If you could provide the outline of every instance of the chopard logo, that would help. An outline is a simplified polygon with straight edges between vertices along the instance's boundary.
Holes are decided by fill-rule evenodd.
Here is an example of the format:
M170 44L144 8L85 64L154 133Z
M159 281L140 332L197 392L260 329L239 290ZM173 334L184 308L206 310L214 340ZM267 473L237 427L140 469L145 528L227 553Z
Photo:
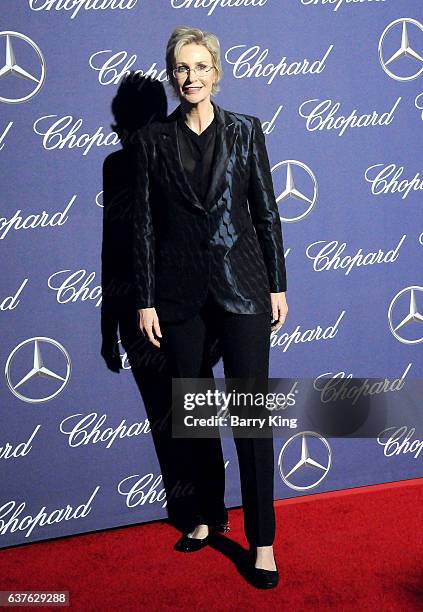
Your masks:
M270 62L264 63L269 53L269 49L261 49L260 45L249 46L241 44L230 47L225 54L225 59L229 64L233 66L232 72L234 77L238 79L247 78L268 78L267 83L269 86L277 76L296 76L302 74L319 74L324 71L326 61L335 45L330 45L325 52L322 58L312 61L305 59L298 61L292 60L290 63L285 56L276 64Z
M20 209L16 211L10 219L0 217L0 241L6 237L10 230L26 230L41 227L52 227L64 225L68 219L67 213L74 202L77 196L74 195L63 211L56 212L52 214L43 210L42 213L30 214L25 217L20 216L21 211Z
M25 95L10 97L0 96L0 101L3 102L13 104L25 102L35 96L40 90L44 83L46 74L46 66L44 57L38 45L31 39L27 36L21 33L13 31L0 31L1 53L3 53L3 41L5 41L5 53L2 66L0 61L0 78L6 79L5 84L9 89L13 88L17 89L19 81L19 92L24 87L25 91ZM35 57L36 68L34 69L34 60L27 66L28 59L27 50L23 54L24 49L20 41L24 41L25 45L31 48ZM21 85L24 81L25 86Z
M334 325L323 328L319 326L310 329L302 330L299 325L290 333L282 332L278 337L276 332L272 332L270 338L271 347L278 346L283 346L283 352L286 352L292 343L296 344L299 343L311 342L317 340L322 340L333 339L338 332L338 326L346 311L342 311Z
M338 132L338 136L342 136L348 128L363 128L381 126L387 126L393 122L394 117L394 113L402 97L398 97L389 111L379 114L376 110L366 113L357 115L355 108L348 115L337 114L342 103L328 99L320 102L318 99L310 99L302 103L299 108L299 115L306 119L306 129L311 132L315 131L332 130ZM305 109L308 104L311 110Z
M361 248L353 255L342 254L346 247L346 242L340 243L336 240L328 242L323 240L312 243L307 247L306 252L307 257L313 261L313 269L318 272L341 269L345 271L345 275L348 275L354 267L360 267L383 263L394 263L398 258L399 250L407 235L403 235L395 248L384 252L381 248L374 252L363 253ZM320 245L316 253L312 255L312 250L316 245Z
M117 439L129 438L135 436L139 436L152 432L149 421L146 417L143 421L127 424L126 419L122 419L117 426L104 425L108 418L106 414L99 415L95 412L87 414L72 414L61 421L59 428L61 433L67 436L69 446L73 448L90 444L104 446L109 449Z
M413 363L409 363L400 377L393 379L386 377L384 379L372 378L361 379L356 378L350 373L344 371L332 372L324 372L316 377L313 384L314 389L321 392L318 396L318 401L321 406L327 403L346 401L348 406L353 406L360 402L361 398L373 396L390 392L395 392L400 391L404 388L406 378ZM340 404L337 404L337 409L340 409Z
M162 475L156 476L152 473L148 473L143 475L136 474L126 477L118 483L118 493L125 498L127 508L135 508L147 504L160 503L164 509L171 497L184 497L188 495L193 495L194 491L192 483L184 483L183 487L178 482L173 488L167 498L165 488L162 484L163 479Z
M384 30L379 40L378 49L379 60L382 68L392 79L400 81L406 81L413 80L419 77L423 71L422 40L423 24L416 20L411 18L401 18L391 22ZM409 73L403 75L401 72Z
M119 9L123 10L127 9L130 10L136 5L138 0L28 0L30 9L34 11L47 11L54 10L58 11L62 10L70 12L70 18L74 19L83 8L85 11L92 10L109 10Z
M207 16L212 15L216 8L230 8L253 7L262 7L266 4L268 0L170 0L171 7L175 9L205 8L208 9Z
M415 106L418 110L423 111L423 93L421 93L417 95L415 99ZM421 112L420 115L420 119L423 120L423 112Z
M13 443L6 442L2 448L0 445L0 460L11 459L15 459L19 457L23 457L29 454L33 448L32 443L38 431L41 427L41 425L37 425L33 431L28 439L24 442L18 442L14 441Z
M182 483L178 479L166 496L166 489L162 485L163 478L161 473L157 477L153 472L142 474L133 474L122 479L118 484L117 489L119 494L124 497L128 508L135 508L146 504L161 503L163 508L166 507L171 498L178 498L193 495L194 491L192 482L186 482ZM229 461L225 460L225 470L229 466Z
M91 505L94 498L101 486L96 486L86 503L83 503L75 507L69 504L62 508L56 508L48 511L44 505L33 517L26 509L26 501L19 502L12 500L0 506L0 535L4 535L9 532L12 533L16 531L25 532L25 537L28 537L34 529L38 529L47 526L49 529L55 523L72 520L79 520L87 516L92 510Z
M48 277L48 288L56 292L56 301L61 304L91 301L97 307L101 306L104 297L120 299L129 298L132 287L132 280L127 280L121 281L117 278L111 278L109 284L103 287L104 291L103 294L101 284L96 282L96 272L83 269L73 271L68 269L64 269L55 272Z
M127 51L122 51L114 52L109 49L97 51L90 56L89 63L91 69L98 72L98 82L102 85L118 85L123 78L131 78L135 80L142 76L148 76L159 82L168 81L165 67L158 71L156 61L146 70L139 69L137 70L132 70L132 66L137 62L137 54L129 55Z
M334 12L335 12L342 6L346 4L358 4L362 5L363 3L367 4L369 3L373 4L378 3L385 2L385 0L301 0L301 4L306 5L328 5L332 7Z
M384 455L387 457L397 456L401 454L411 453L414 454L414 459L417 459L423 449L423 440L416 439L410 442L411 438L414 436L415 428L413 427L408 430L407 426L403 426L399 428L390 427L382 431L377 438L377 443L384 447ZM385 440L382 439L387 435L389 431L389 437Z
M70 149L77 148L83 149L82 155L86 155L95 144L96 147L105 146L113 146L119 144L120 140L117 132L110 132L106 135L103 131L103 127L99 127L94 134L82 133L78 133L83 121L80 117L75 121L73 117L69 115L58 119L45 129L37 127L42 121L57 117L57 115L46 115L34 121L34 132L43 136L42 142L43 148L47 150L62 149L66 148Z
M412 179L400 178L405 170L403 166L397 167L394 163L387 165L379 163L368 167L365 172L365 178L371 185L371 191L373 195L384 195L388 193L394 194L398 193L402 194L401 199L405 199L409 195L410 191L416 191L423 190L423 179L418 171ZM377 168L379 168L372 173L370 171ZM374 174L374 178L371 178L370 174Z

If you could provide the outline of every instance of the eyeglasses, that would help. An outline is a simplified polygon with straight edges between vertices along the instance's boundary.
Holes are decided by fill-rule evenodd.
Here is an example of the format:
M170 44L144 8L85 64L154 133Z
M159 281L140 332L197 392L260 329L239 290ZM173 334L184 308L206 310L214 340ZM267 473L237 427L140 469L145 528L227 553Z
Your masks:
M210 70L214 68L214 66L209 66L204 64L200 64L195 68L191 69L187 66L183 65L177 67L172 71L175 78L184 78L192 71L199 77L205 76Z

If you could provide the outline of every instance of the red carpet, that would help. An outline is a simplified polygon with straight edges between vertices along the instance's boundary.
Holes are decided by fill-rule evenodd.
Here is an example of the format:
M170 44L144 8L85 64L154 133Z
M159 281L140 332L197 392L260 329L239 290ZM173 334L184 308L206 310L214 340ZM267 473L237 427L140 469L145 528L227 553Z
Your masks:
M0 590L69 590L72 610L161 610L236 610L272 608L276 609L361 611L422 610L423 598L422 508L423 502L423 478L332 493L324 493L276 502L277 522L277 538L275 548L281 579L278 588L266 592L248 585L233 563L246 546L242 523L242 509L230 510L231 533L216 538L214 548L208 547L196 553L182 554L171 549L180 533L163 522L155 522L0 550Z

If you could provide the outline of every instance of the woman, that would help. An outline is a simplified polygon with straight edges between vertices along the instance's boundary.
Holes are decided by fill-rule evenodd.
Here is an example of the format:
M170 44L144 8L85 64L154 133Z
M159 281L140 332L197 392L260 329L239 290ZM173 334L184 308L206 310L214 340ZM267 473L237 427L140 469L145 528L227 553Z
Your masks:
M134 278L140 329L153 345L164 351L172 362L172 376L192 378L210 375L209 340L216 335L220 344L226 378L269 377L270 330L278 331L287 316L285 263L281 226L261 123L257 117L225 110L210 99L218 92L222 72L219 41L215 35L194 28L177 27L169 38L166 54L167 72L172 89L180 104L166 120L153 123L140 130L134 214ZM278 581L278 572L273 552L275 525L273 502L274 458L272 437L266 439L234 438L239 462L245 533L250 545L253 585L264 588L275 587ZM175 457L184 465L195 486L195 505L190 521L191 529L178 540L175 549L186 552L198 550L207 544L210 530L229 531L224 501L224 465L220 439L175 439Z

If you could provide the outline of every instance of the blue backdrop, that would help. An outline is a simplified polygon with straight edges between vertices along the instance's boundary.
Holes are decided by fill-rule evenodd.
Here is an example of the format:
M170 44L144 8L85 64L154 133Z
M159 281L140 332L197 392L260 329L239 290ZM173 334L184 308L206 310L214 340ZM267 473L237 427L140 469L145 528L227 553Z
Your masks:
M174 26L188 25L214 32L220 38L224 76L216 102L224 108L261 117L283 226L287 271L289 312L285 325L271 339L271 377L314 378L324 376L385 377L391 380L421 379L423 371L423 248L421 152L422 145L423 4L416 0L3 0L0 38L2 198L0 235L3 259L1 363L3 370L0 441L0 547L166 517L166 503L162 479L143 399L120 340L117 344L123 369L112 373L101 356L101 254L103 234L103 172L109 163L126 170L119 139L113 127L127 106L111 107L126 71L139 71L157 78L168 95L168 114L176 105L165 76L164 48ZM310 454L323 466L321 472L309 470L295 482L282 477L279 466L285 440L275 439L275 495L277 499L422 476L421 426L394 433L402 443L386 444L378 436L350 438L304 434ZM223 440L227 471L226 506L241 505L234 441ZM302 431L284 449L287 465L300 457ZM401 404L394 425L403 427ZM224 376L221 362L215 368L216 377ZM141 105L130 112L143 114Z

